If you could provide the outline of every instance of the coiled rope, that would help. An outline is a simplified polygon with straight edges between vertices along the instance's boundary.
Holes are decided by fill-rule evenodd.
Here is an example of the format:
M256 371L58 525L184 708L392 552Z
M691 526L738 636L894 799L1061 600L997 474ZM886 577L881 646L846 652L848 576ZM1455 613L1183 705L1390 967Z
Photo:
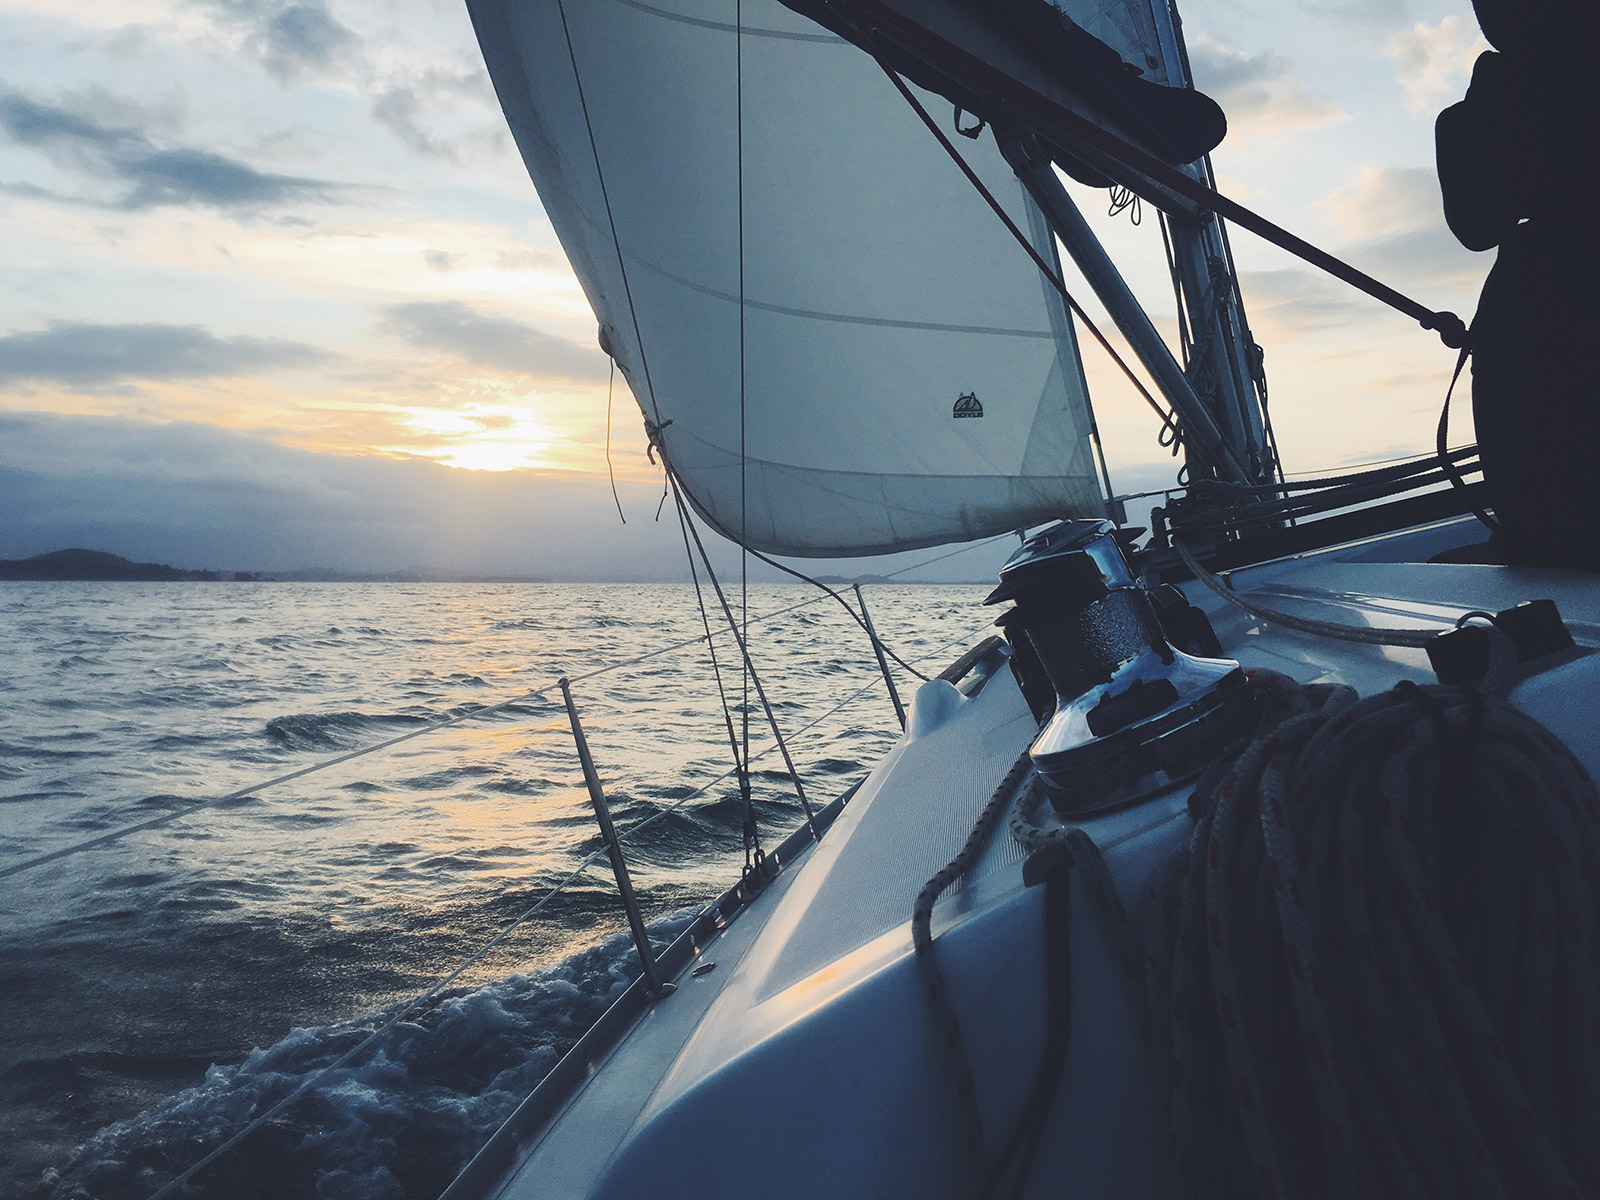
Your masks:
M1150 885L1144 942L1155 1059L1169 1074L1175 1194L1188 1197L1600 1196L1600 793L1571 752L1548 731L1486 689L1406 685L1360 702L1345 686L1305 686L1271 672L1254 672L1252 682L1270 698L1274 714L1236 762L1205 780L1190 804L1199 817L1191 840Z
M1148 1041L1169 1106L1173 1195L1199 1200L1473 1196L1491 1198L1600 1196L1600 791L1560 739L1503 700L1516 655L1506 635L1491 630L1490 670L1481 686L1400 686L1362 701L1345 685L1303 685L1269 670L1249 673L1264 705L1261 729L1237 758L1209 768L1189 802L1196 826L1187 844L1150 878L1141 931L1131 923L1097 846L1082 829L1039 823L1040 794L1021 757L985 807L964 849L919 895L913 926L916 960L952 1069L976 1195L1020 1194L1050 1111L1070 1025L1064 872L1080 874L1126 983L1149 1002L1133 1019ZM968 1060L933 952L928 926L934 899L972 867L1009 799L1012 834L1033 852L1028 867L1045 888L1050 1027L1023 1119L999 1155L988 1158Z

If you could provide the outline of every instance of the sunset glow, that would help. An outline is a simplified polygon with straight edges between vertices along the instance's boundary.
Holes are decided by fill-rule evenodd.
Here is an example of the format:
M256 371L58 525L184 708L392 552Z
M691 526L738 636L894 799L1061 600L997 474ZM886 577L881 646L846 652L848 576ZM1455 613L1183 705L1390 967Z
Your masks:
M87 7L50 0L0 0L9 71L0 88L0 209L8 234L0 278L0 417L103 421L102 437L140 440L174 421L326 457L334 474L369 460L430 463L459 472L606 480L608 373L592 314L513 146L462 6L393 6L362 0L305 0L316 36L283 37L281 5L148 0ZM1234 0L1188 0L1183 11L1197 82L1227 110L1231 131L1214 156L1223 190L1430 306L1469 315L1489 259L1464 252L1445 231L1432 172L1432 114L1462 92L1481 41L1467 3L1293 3L1244 19ZM1452 361L1430 334L1238 231L1232 240L1255 337L1265 347L1274 421L1287 466L1302 471L1428 449ZM1083 337L1084 360L1116 487L1169 481L1176 466L1155 444L1156 424L1101 351ZM1107 218L1104 193L1078 188L1079 202L1161 329L1174 330L1174 308L1154 219ZM611 398L611 463L623 483L658 488L636 404L620 379ZM134 458L108 444L90 469L82 436L73 447L32 452L112 476ZM1069 284L1093 315L1100 307L1069 267Z

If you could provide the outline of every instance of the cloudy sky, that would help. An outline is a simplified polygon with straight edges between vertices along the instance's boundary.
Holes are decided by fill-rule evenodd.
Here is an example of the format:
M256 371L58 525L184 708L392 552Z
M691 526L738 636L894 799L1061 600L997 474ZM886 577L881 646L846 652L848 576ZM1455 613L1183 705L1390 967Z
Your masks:
M595 323L519 162L480 60L463 5L445 0L0 0L0 558L80 544L192 566L385 570L422 565L477 572L650 576L678 570L677 529L648 520L660 491L631 399L619 393L612 454L630 524L620 526L605 477L607 362L595 344ZM1431 168L1433 114L1460 95L1481 41L1468 4L1421 0L1189 0L1182 9L1198 82L1229 111L1231 133L1214 157L1224 191L1427 303L1469 315L1489 259L1461 250L1445 231ZM1429 333L1241 233L1234 236L1247 303L1267 360L1275 423L1289 469L1311 470L1428 449L1452 358ZM1172 477L1148 415L1089 346L1085 361L1119 489L1158 486ZM1103 194L1081 197L1152 313L1170 323L1172 305L1153 221L1102 220Z

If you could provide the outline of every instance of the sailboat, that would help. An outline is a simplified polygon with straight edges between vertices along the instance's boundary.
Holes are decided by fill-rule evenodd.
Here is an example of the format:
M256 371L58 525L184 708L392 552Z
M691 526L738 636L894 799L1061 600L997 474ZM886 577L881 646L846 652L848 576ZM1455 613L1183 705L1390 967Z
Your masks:
M1471 1050L1469 988L1485 959L1416 932L1408 902L1499 903L1503 1003L1521 972L1586 1004L1596 989L1574 958L1593 942L1592 861L1600 584L1576 572L1429 561L1474 539L1482 493L1471 448L1306 484L1282 476L1224 217L1250 224L1460 343L1460 323L1423 309L1219 198L1206 155L1223 132L1221 111L1192 89L1177 13L1161 0L719 0L468 0L482 49L516 143L599 321L599 340L631 387L689 527L700 520L753 553L793 558L883 554L1031 529L994 589L1000 630L915 692L900 741L857 787L823 805L666 948L639 936L642 976L462 1171L447 1199L763 1195L794 1197L1242 1194L1424 1194L1440 1178L1481 1194L1580 1194L1596 1186L1583 1082L1554 1110L1530 1083L1509 1102ZM1440 765L1476 754L1474 780L1509 770L1487 745L1500 732L1532 762L1520 822L1567 831L1547 871L1493 872L1469 835L1473 888L1419 850L1420 874L1382 895L1393 917L1358 947L1371 970L1335 973L1323 900L1289 892L1322 876L1283 798L1335 779L1381 820L1397 845L1436 838L1434 799L1478 794ZM1060 282L1064 247L1140 361L1165 430L1188 454L1190 488L1160 508L1150 540L1125 529L1100 456L1078 340L1090 328ZM1057 171L1127 189L1161 211L1185 319L1177 355L1164 343L1075 207ZM1371 704L1391 740L1349 751L1365 764L1286 783L1262 730L1318 729L1317 751ZM1362 912L1392 868L1365 832L1342 863L1339 902ZM1504 1034L1501 1060L1538 1059L1535 1043ZM1243 802L1233 788L1253 762L1264 800ZM1559 936L1527 924L1550 912L1579 913ZM1495 846L1533 848L1499 812Z

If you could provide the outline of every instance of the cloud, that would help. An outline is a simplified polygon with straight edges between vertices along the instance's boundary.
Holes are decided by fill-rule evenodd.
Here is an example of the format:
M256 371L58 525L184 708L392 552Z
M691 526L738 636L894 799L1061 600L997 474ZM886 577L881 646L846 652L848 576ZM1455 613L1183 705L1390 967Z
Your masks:
M480 366L525 374L544 379L595 383L605 378L605 360L599 348L584 347L511 319L483 314L461 301L414 301L383 308L383 329L418 349L445 353Z
M1369 168L1362 169L1355 183L1335 191L1319 204L1333 221L1340 234L1349 239L1362 239L1443 226L1443 209L1436 172L1431 168Z
M449 273L458 269L460 265L465 259L465 254L430 249L423 252L424 263L429 270L436 273Z
M650 522L661 485L618 481L629 524L618 523L606 478L461 471L418 459L339 456L289 448L260 437L196 423L166 423L34 413L0 414L0 557L17 558L69 546L103 549L139 560L224 569L394 571L415 567L553 577L679 579L686 573L676 524Z
M1392 29L1409 18L1409 5L1400 0L1318 0L1306 5L1308 11L1334 20L1347 27L1354 26L1380 30Z
M200 6L219 16L237 32L233 44L247 55L253 55L279 83L288 86L306 77L349 78L360 74L366 66L362 38L332 15L322 0L199 0Z
M50 105L12 90L0 89L0 130L15 143L37 149L61 165L116 186L121 194L109 201L78 197L81 202L134 210L165 206L211 207L222 210L246 210L278 206L297 201L329 201L345 189L326 181L262 172L238 160L194 147L159 147L134 125L106 123L81 104Z
M1492 256L1472 254L1455 241L1441 223L1357 240L1332 248L1335 255L1433 309L1454 311L1469 321L1483 280L1492 263ZM1403 328L1408 319L1356 289L1307 266L1268 271L1241 272L1240 280L1251 322L1264 345L1348 326L1352 331L1369 328L1376 321Z
M248 337L218 338L200 327L162 324L107 325L56 321L42 330L18 332L0 336L0 383L49 382L91 388L129 381L230 377L263 371L292 369L326 362L333 356L317 348L292 341Z
M343 66L359 57L360 40L350 29L332 17L324 6L318 4L296 3L264 17L260 31L262 59L268 71L281 82L287 84L306 74L338 73Z
M1491 48L1473 21L1458 14L1443 17L1436 27L1421 23L1391 38L1385 54L1397 63L1400 81L1406 92L1408 110L1414 114L1429 112L1463 93L1476 57Z
M416 90L410 87L393 87L379 95L372 104L371 115L406 146L418 154L454 162L458 158L454 146L438 139L421 121L422 105Z
M1346 115L1330 100L1313 95L1298 81L1291 60L1268 51L1252 55L1232 50L1203 34L1197 34L1189 43L1191 63L1196 86L1217 100L1227 113L1231 130L1245 136L1266 135L1313 127L1342 120Z
M520 271L559 272L568 269L565 257L553 250L525 249L499 251L495 258L496 269L507 271Z
M1452 302L1470 311L1485 276L1493 264L1493 255L1468 251L1441 225L1366 239L1343 248L1340 254L1359 267L1414 294L1422 290L1446 290L1458 294Z
M1363 269L1411 294L1427 291L1455 294L1435 297L1434 302L1470 307L1493 258L1466 250L1450 233L1445 223L1437 179L1433 168L1363 168L1354 183L1335 191L1319 205L1347 240L1335 253Z
M1345 327L1354 328L1365 323L1381 310L1376 303L1351 288L1309 268L1296 267L1269 271L1244 271L1240 273L1240 285L1255 334L1266 344L1287 341L1300 336Z
M617 480L627 524L619 523L606 477L459 470L423 460L317 454L208 424L0 412L0 558L19 558L72 546L106 550L137 561L163 562L182 567L280 571L318 567L344 571L395 572L419 567L473 574L529 575L555 579L687 581L684 551L675 520L651 520L661 496L659 480ZM915 578L955 580L991 579L1010 547L992 544L918 572ZM926 561L933 554L919 551L868 560L812 560L809 572L886 572ZM719 572L738 573L737 550L709 530L706 545ZM777 572L753 563L752 581L784 581Z

